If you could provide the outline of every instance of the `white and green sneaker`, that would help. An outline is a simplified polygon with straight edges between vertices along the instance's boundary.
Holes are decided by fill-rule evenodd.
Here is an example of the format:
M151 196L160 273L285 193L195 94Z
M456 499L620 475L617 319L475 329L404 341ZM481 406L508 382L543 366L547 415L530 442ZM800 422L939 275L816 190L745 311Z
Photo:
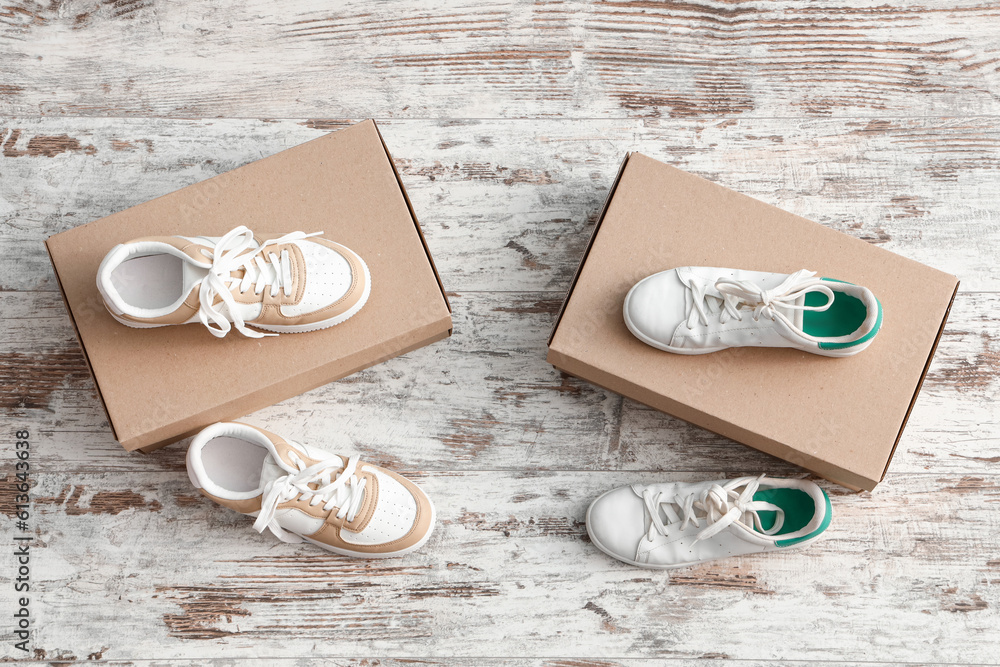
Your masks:
M828 495L812 481L797 479L772 479L762 476L695 483L670 483L626 486L605 493L592 503L586 514L587 530L594 545L612 557L635 566L658 569L680 568L731 556L777 551L805 546L819 539L830 523L832 512Z
M626 296L623 312L627 327L640 341L659 349L678 354L704 354L732 347L789 347L828 357L841 357L855 355L870 345L882 325L882 307L871 291L865 287L827 278L818 278L813 271L802 270L792 274L783 274L708 267L681 267L652 275L637 283Z

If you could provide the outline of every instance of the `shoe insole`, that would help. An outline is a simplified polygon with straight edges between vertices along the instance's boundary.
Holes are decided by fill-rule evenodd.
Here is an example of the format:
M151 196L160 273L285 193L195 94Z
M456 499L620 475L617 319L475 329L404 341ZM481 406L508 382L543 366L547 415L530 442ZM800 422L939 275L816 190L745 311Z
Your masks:
M267 449L245 440L232 437L217 437L206 443L202 451L202 463L209 478L218 486L231 492L242 493L256 490L260 487L261 475L264 461L268 454Z
M136 308L154 310L167 307L178 301L183 292L183 261L178 257L167 254L157 254L127 259L114 269L111 276L112 284L126 304Z
M808 335L819 338L831 338L845 336L852 334L863 324L868 314L867 309L863 302L859 299L839 291L833 290L834 302L826 311L803 311L803 331ZM826 295L816 292L811 292L805 295L805 306L812 307L821 307L828 301Z
M775 535L784 535L798 531L808 525L815 515L815 504L811 496L800 489L786 488L773 488L756 492L753 497L753 501L761 501L770 503L779 507L784 511L784 521L781 528ZM765 531L771 529L775 522L777 515L776 511L758 511L762 527Z

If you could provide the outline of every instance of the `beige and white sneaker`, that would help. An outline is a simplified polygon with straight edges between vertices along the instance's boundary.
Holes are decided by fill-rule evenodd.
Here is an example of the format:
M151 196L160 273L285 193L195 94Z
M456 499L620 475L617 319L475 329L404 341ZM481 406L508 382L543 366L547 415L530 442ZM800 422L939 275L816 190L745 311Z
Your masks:
M201 322L217 337L225 336L233 326L244 335L255 338L282 333L315 331L344 322L361 309L369 297L371 281L368 267L358 255L342 245L317 237L321 233L257 234L241 225L220 238L209 237L153 236L118 245L107 254L98 271L97 284L109 312L118 322L137 329Z
M282 541L293 543L308 542L342 555L366 558L382 558L402 555L420 548L428 540L433 528L435 511L428 497L412 482L390 471L358 460L357 456L346 458L287 440L267 431L240 422L216 423L202 431L193 440L187 453L187 468L191 480L201 493L221 505L256 518L254 527L259 533L268 528Z

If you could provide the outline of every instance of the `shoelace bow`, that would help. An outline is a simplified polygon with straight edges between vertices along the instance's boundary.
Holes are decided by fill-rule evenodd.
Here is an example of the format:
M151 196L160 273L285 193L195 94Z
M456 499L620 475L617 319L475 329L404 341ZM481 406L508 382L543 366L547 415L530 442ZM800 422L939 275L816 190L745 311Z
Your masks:
M764 475L754 478L742 478L733 480L723 486L716 484L698 494L678 495L666 498L662 492L654 493L647 488L642 495L651 522L646 538L652 542L657 532L666 536L668 524L679 523L682 531L691 523L701 528L701 520L706 519L706 527L697 534L695 542L707 539L721 532L735 522L739 521L765 535L774 535L781 529L784 519L784 511L776 505L762 501L752 501ZM758 511L773 511L777 513L774 524L770 529L764 531ZM667 518L667 522L662 521L659 510L662 506ZM741 486L745 487L741 492L734 491Z
M303 232L294 232L275 239L267 240L255 249L247 252L255 243L253 232L244 226L239 226L222 237L211 251L201 251L212 260L212 265L199 290L200 307L198 313L199 319L215 337L223 338L235 326L238 331L247 337L256 338L279 335L275 333L263 333L247 328L231 291L238 281L240 293L244 293L253 285L255 294L261 294L266 287L270 286L270 296L276 296L282 289L287 296L291 293L293 280L288 250L283 248L280 255L264 252L267 247L320 235L322 232L307 234ZM219 306L214 305L216 296L220 297L233 320L232 325ZM243 269L243 278L235 277L231 273Z
M346 518L348 522L353 521L361 505L367 480L363 478L359 479L354 475L360 456L350 457L344 469L334 480L330 478L339 466L335 461L321 461L308 467L294 452L289 455L300 471L276 479L265 486L260 511L253 526L259 533L269 528L283 542L296 543L304 541L299 535L284 530L274 517L279 504L298 498L309 501L310 506L322 505L326 512L338 507L337 518Z
M787 278L775 288L766 291L753 282L719 279L714 286L722 295L722 299L706 293L704 283L693 283L690 287L693 297L686 324L689 329L693 328L696 321L707 326L709 313L718 313L720 323L725 323L731 319L742 321L744 311L740 308L743 303L753 307L752 318L757 322L762 315L772 320L780 318L791 327L791 322L776 306L791 310L826 311L834 302L834 293L821 278L815 278L815 272L801 269ZM810 291L824 294L828 300L823 306L798 306L795 301Z

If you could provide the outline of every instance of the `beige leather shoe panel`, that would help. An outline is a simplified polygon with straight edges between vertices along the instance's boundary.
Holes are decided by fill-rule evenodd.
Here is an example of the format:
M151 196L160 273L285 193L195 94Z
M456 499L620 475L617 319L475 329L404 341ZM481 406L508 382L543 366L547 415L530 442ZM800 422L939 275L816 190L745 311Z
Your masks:
M404 486L413 496L417 505L415 521L409 532L401 538L388 543L376 545L362 545L345 542L341 537L342 522L328 520L322 528L308 537L313 540L338 548L361 553L391 553L403 550L415 545L426 536L431 528L432 513L430 503L418 487L408 480L392 472L376 466L368 466L394 479Z
M294 305L300 302L305 292L305 260L300 248L295 243L290 243L270 246L261 253L265 256L272 253L280 257L283 251L288 250L292 279L292 291L286 296L284 289L280 289L275 296L271 296L269 286L264 288L260 294L256 293L253 287L242 293L236 287L231 292L235 300L239 303L249 304L262 303L262 311L260 316L254 321L268 323L274 312L281 312L277 310L283 305ZM241 269L230 274L235 278L242 280L245 271ZM251 248L248 252L254 252Z
M353 521L341 523L341 527L353 532L361 532L367 526L375 512L379 495L379 485L377 477L369 470L364 469L373 466L359 462L357 475L365 480L365 497Z
M334 242L319 238L310 238L307 242L315 242L334 250L343 257L349 264L352 276L351 285L342 297L332 304L310 313L290 317L282 315L278 307L271 309L266 307L260 318L254 321L276 325L306 325L334 318L346 312L355 306L365 294L366 288L366 278L363 265L359 257L349 249ZM295 275L296 282L304 286L308 277L306 268L303 263L300 274Z
M209 493L203 489L198 489L203 495L209 498L218 504L244 514L249 514L255 512L261 511L261 496L249 499L241 500L230 500L217 497Z
M180 250L192 258L200 263L211 263L211 258L203 253L202 250L212 251L212 249L205 245L201 244L176 236L149 236L141 237L128 242L129 244L136 243L152 242L168 244Z

